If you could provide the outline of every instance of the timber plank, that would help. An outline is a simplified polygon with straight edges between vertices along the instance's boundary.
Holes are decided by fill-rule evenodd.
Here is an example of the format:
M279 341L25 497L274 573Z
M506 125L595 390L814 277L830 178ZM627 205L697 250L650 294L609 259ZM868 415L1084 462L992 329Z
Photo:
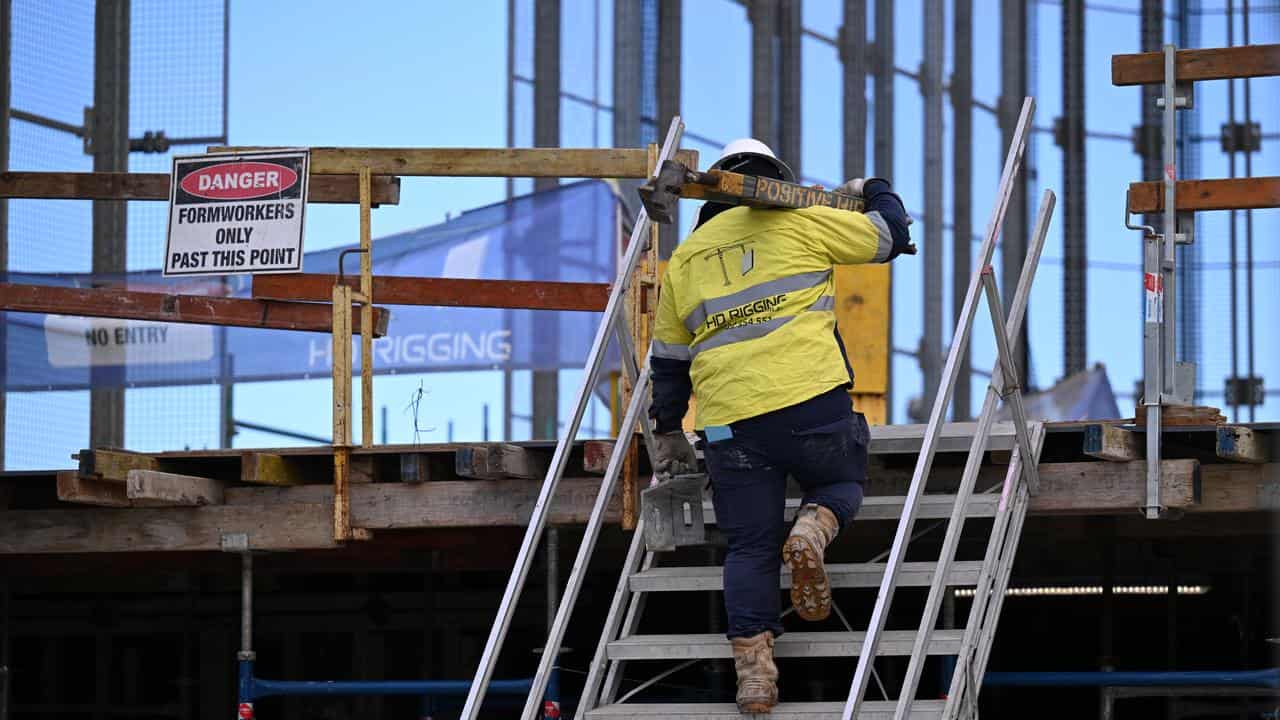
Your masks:
M372 530L418 528L459 528L526 525L540 488L538 483L525 480L502 480L443 481L416 483L377 483L351 486L352 524ZM333 492L330 485L307 485L298 487L227 488L226 503L231 506L271 507L280 504L326 504L332 502ZM551 509L551 522L555 524L580 524L586 522L599 489L599 480L567 478L559 483ZM615 523L620 516L620 504L616 494L609 506L607 520Z
M331 507L324 505L278 505L256 508L212 505L192 508L161 508L0 511L0 554L192 551L220 551L222 534L227 533L246 533L251 549L280 550L327 549L337 547L332 537Z
M79 475L84 478L125 484L130 470L146 470L153 471L159 469L159 462L154 456L120 450L102 449L93 450L85 449L78 452L79 468Z
M603 475L606 471L615 444L614 440L588 440L583 443L584 463L584 472L596 475Z
M1161 411L1161 423L1166 432L1169 428L1180 427L1212 426L1224 423L1226 419L1218 408L1207 406L1197 406L1165 405ZM1146 416L1145 407L1140 405L1136 408L1135 423L1138 427L1144 427L1146 423Z
M315 303L263 301L251 299L141 292L109 288L80 288L0 283L0 310L183 323L327 332L332 330L331 306ZM385 335L390 313L384 308L375 308L375 336ZM353 316L353 332L359 332L359 312Z
M425 453L405 453L400 456L400 482L409 483L419 483L429 481L431 477L430 462L430 456Z
M1246 45L1237 47L1177 50L1175 54L1175 76L1178 81L1191 81L1272 76L1280 74L1280 44ZM1118 86L1164 83L1164 52L1147 52L1143 53L1112 55L1112 84Z
M335 174L354 174L367 167L375 174L407 176L618 178L647 178L651 174L645 148L394 148L312 147L309 167L312 175ZM675 159L689 167L697 167L698 153L692 150L679 150ZM236 147L210 146L208 152L244 152L274 149L265 147Z
M126 485L126 495L130 501L138 501L175 506L221 505L224 497L224 485L221 481L207 478L148 470L130 470Z
M1203 508L1213 512L1225 512L1280 511L1280 463L1254 464L1226 463L1202 466L1204 489Z
M373 296L376 302L389 305L502 308L600 312L604 310L611 287L604 283L551 282L420 277L375 276L373 280ZM329 302L337 276L330 274L297 273L289 274L257 275L252 280L252 297L262 300L290 300L314 302ZM354 289L359 289L359 277L347 276L343 280Z
M241 482L250 484L279 486L300 485L306 482L307 474L301 463L291 458L287 458L277 454L262 452L243 452L241 464Z
M1280 177L1255 177L1251 178L1184 180L1177 181L1175 189L1177 209L1181 211L1207 211L1274 208L1280 206ZM1162 212L1164 205L1164 192L1163 183L1159 181L1130 183L1127 197L1128 211L1133 214Z
M132 503L127 496L125 486L119 483L79 477L75 471L62 471L57 473L56 488L58 499L65 502L110 507L130 507Z
M165 201L169 199L170 177L169 173L51 172L12 171L0 173L0 198L48 199L133 200L148 200ZM358 178L353 175L326 175L311 178L308 187L308 201L315 203L342 204L359 204ZM398 177L381 175L373 177L372 190L373 205L398 205L400 193L400 182Z
M1085 426L1083 434L1083 453L1088 456L1112 462L1128 462L1144 457L1143 447L1134 432L1114 425L1102 424L1092 424Z
M547 464L541 456L528 448L506 443L488 444L465 446L455 451L455 472L459 477L481 479L501 479L506 478L539 479L544 476Z
M1030 498L1030 511L1034 513L1090 513L1103 514L1119 511L1133 511L1145 504L1146 461L1124 462L1049 463L1039 465L1040 492ZM1200 465L1195 459L1162 460L1162 482L1160 503L1169 509L1195 510L1201 499Z
M1239 426L1219 426L1216 433L1216 453L1219 458L1236 462L1253 463L1267 463L1270 458L1270 449L1267 442L1267 436L1257 433L1251 428Z
M252 548L264 550L321 549L337 547L332 538L331 485L306 485L294 487L235 487L225 489L225 505L182 508L21 510L0 512L0 554L181 551L186 550L218 551L222 532L247 532ZM526 525L539 491L539 483L521 480L359 484L351 486L353 525L374 529L459 528ZM1163 470L1168 481L1161 503L1191 513L1248 512L1280 509L1280 463L1199 465L1193 460L1168 460ZM1038 514L1130 515L1145 502L1144 462L1130 463L1048 463L1040 466L1042 492L1031 499L1031 512ZM550 519L557 524L585 523L599 488L598 479L567 479L560 483ZM608 520L615 523L620 516L620 501L615 495L609 507ZM1203 498L1195 503L1196 476L1204 476Z

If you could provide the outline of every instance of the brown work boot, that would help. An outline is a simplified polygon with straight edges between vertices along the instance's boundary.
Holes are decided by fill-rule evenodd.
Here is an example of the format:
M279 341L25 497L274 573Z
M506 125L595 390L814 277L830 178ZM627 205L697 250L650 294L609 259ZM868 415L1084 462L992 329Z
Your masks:
M769 713L777 701L777 685L778 671L773 658L774 637L770 631L764 631L752 637L731 639L737 676L737 690L736 701L741 714L754 714Z
M826 619L830 615L832 599L830 584L824 563L824 550L839 532L838 521L833 513L825 507L813 503L800 507L796 521L784 545L783 560L791 568L791 601L798 615L804 620L815 621Z

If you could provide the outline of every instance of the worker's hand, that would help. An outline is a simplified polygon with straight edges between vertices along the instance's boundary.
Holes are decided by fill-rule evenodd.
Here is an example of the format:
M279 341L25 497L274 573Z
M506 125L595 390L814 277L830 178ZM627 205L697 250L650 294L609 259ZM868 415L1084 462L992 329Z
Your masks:
M836 188L834 192L847 195L861 196L863 194L864 178L855 178L845 182Z
M878 212L885 221L891 231L893 246L888 261L900 254L915 254L915 247L911 242L909 227L913 222L905 209L905 205L899 196L893 192L888 181L880 178L869 178L863 182L861 187L866 212Z
M693 448L683 431L675 431L667 433L657 433L653 434L654 446L652 453L655 474L671 477L678 475L697 472L697 459Z

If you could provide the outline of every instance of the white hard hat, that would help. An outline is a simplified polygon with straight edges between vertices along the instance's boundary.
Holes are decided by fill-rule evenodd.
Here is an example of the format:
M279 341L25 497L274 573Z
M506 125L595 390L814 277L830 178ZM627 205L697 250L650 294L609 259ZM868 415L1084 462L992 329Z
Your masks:
M717 161L711 165L711 169L721 169L737 173L737 168L747 161L753 159L764 159L774 166L784 181L795 182L795 175L789 166L777 157L774 153L765 143L753 138L741 138L732 141L726 145Z

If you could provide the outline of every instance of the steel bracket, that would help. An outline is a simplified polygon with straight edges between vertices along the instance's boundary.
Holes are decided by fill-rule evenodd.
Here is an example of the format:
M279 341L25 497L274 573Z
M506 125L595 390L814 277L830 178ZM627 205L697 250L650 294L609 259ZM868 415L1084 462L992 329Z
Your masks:
M93 106L85 106L83 114L83 152L87 155L93 155L95 151L95 146L93 140L95 136L95 115Z
M1193 84L1188 81L1175 81L1174 104L1175 109L1184 110L1194 109L1194 97ZM1160 96L1155 99L1157 108L1164 109L1165 105L1165 96Z
M220 550L224 552L236 552L234 553L247 552L249 549L249 539L247 533L226 533L221 535L220 540Z
M1191 211L1177 211L1176 218L1177 232L1175 234L1175 243L1179 245L1188 245L1193 243L1195 239L1195 213Z
M1220 132L1220 144L1222 152L1227 153L1243 152L1248 153L1259 152L1261 148L1262 136L1260 123L1256 122L1244 123L1223 123Z
M1258 406L1262 405L1265 398L1264 378L1260 376L1252 376L1248 377L1227 377L1224 382L1224 405Z
M1268 480L1259 484L1258 489L1258 496L1259 506L1264 509L1271 510L1280 510L1280 481L1272 480Z
M1162 395L1162 404L1187 405L1193 405L1196 387L1196 364L1188 361L1177 361L1174 366L1173 387L1173 392Z

